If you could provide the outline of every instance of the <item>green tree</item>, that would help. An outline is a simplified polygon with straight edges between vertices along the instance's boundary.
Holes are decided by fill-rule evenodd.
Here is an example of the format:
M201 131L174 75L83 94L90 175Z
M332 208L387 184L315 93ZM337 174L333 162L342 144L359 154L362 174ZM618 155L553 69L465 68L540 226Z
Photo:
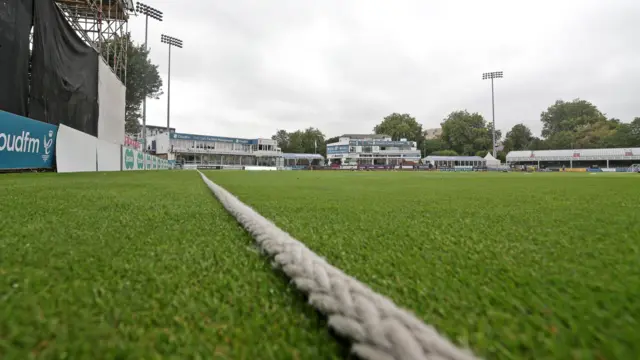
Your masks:
M326 154L326 146L324 134L318 129L311 127L304 130L298 130L290 133L284 130L278 130L276 134L272 136L272 139L277 140L280 147L283 152L292 153L311 153Z
M423 156L426 156L442 150L448 150L448 144L440 138L438 138L434 139L424 140L422 149L424 153Z
M546 138L545 142L548 148L553 149L584 149L612 147L612 142L620 142L611 139L622 139L616 136L618 131L625 132L625 126L616 119L609 120L605 119L600 119L594 122L589 122L579 126L573 130L565 130L553 133Z
M616 131L608 137L602 140L603 147L612 148L632 147L636 147L640 146L640 117L636 117L631 123L620 123L616 129Z
M416 119L409 114L392 113L384 118L382 122L374 127L374 134L383 134L391 136L392 140L397 141L403 138L407 139L409 141L415 141L416 143L417 149L423 149L425 139L423 133L422 125L417 122Z
M308 153L327 154L326 153L325 135L317 128L310 127L304 130L304 137L306 146L305 148L305 152Z
M549 148L545 140L537 137L533 137L529 144L528 149L529 150L535 151L542 150L548 150Z
M325 140L325 145L328 144L329 144L333 143L338 142L340 137L338 136L334 136L336 137L332 137Z
M421 142L422 137L422 125L417 122L415 118L408 114L394 113L385 117L382 122L374 127L374 134L385 134L391 136L392 139L396 141L400 140L401 138L405 138L410 141Z
M577 148L602 148L607 147L607 139L609 139L616 134L618 130L621 126L620 122L615 120L602 120L595 123L586 125L580 128L575 134L575 139L574 146Z
M542 136L545 138L552 138L557 134L563 132L576 132L585 127L591 125L607 120L605 116L599 111L595 105L585 100L576 99L569 102L558 100L545 111L541 113L541 121L543 124ZM560 135L564 139L567 135Z
M548 149L571 149L576 148L576 139L575 132L569 131L561 131L554 133L545 139L545 143Z
M439 150L441 151L437 151L430 154L430 156L458 156L458 154L456 151L452 150Z
M288 152L287 150L289 147L289 140L290 142L289 133L285 130L278 130L275 135L272 136L272 139L277 141L278 145L281 149L284 152Z
M453 150L462 155L472 155L479 151L484 150L492 149L492 141L491 124L487 124L483 117L478 113L472 113L465 110L461 111L454 111L447 116L441 124L442 128L442 140L447 143L449 149ZM501 135L499 131L496 131L496 142L500 139Z
M306 153L305 149L304 132L299 130L289 133L289 142L287 148L282 150L283 152L294 153Z
M640 117L636 117L630 124L632 134L636 136L640 137Z
M522 124L518 124L513 126L511 130L507 132L504 143L506 152L512 151L523 150L527 149L533 139L532 132L526 125Z
M141 108L144 97L158 99L162 92L161 90L163 83L158 71L158 66L150 62L149 55L149 49L145 50L143 45L135 44L131 39L130 34L126 34L127 50L126 102L125 115L125 132L131 134L138 133L140 126L140 121L142 117ZM114 39L112 44L107 44L112 48L122 46L120 39ZM107 60L113 67L114 59L110 56Z

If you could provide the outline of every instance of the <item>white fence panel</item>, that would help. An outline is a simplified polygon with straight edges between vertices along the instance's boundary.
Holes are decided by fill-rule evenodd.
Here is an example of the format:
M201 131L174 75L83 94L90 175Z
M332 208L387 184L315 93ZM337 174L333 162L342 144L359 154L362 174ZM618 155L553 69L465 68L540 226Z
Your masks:
M61 173L72 172L89 172L97 170L97 139L92 136L64 125L60 125L57 133L56 144L56 163L57 171Z

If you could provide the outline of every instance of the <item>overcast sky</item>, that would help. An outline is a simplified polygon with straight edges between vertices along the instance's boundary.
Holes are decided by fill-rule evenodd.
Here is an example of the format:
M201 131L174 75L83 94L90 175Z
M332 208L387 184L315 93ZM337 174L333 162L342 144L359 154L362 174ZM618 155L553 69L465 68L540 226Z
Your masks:
M483 72L503 70L504 78L495 83L497 128L505 132L518 123L523 122L540 134L539 114L557 99L571 100L579 97L593 102L607 115L628 122L640 113L640 0L547 0L525 1L501 0L196 0L145 0L146 4L164 11L164 23L150 20L149 39L152 61L159 65L166 94L168 46L160 43L160 35L164 33L184 40L184 48L172 50L171 124L179 132L238 137L269 137L279 129L291 131L312 126L320 128L327 137L348 133L370 133L375 125L391 112L410 113L426 128L436 128L449 112L460 109L480 113L491 120L491 82L481 80ZM148 124L166 125L166 96L148 102ZM131 19L129 28L135 40L144 42L144 18Z

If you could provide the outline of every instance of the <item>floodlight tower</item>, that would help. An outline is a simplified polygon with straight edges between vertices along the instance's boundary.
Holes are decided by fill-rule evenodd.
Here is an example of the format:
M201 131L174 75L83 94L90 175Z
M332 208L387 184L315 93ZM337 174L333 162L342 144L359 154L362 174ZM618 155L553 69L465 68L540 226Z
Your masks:
M144 47L145 51L147 50L148 36L148 29L149 17L158 21L162 22L163 18L163 13L160 11L141 2L136 2L136 12L141 14L145 16L145 38ZM143 152L146 152L147 147L146 140L146 95L143 99L143 126L142 130L143 148Z
M168 73L167 96L167 131L170 139L170 90L171 68L171 47L174 46L182 49L183 45L182 40L167 35L161 34L161 42L169 45L169 52Z
M492 109L493 130L492 132L493 144L493 157L496 158L496 136L495 117L495 113L494 90L494 79L503 78L503 71L493 72L483 73L483 80L491 79Z

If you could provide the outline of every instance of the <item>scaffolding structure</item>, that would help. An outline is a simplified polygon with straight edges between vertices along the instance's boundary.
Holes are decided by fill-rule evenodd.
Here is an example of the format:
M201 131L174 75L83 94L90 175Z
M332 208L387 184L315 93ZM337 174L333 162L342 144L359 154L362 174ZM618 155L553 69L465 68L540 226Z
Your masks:
M134 5L133 0L54 0L62 11L66 19L87 44L96 49L108 63L122 83L126 85L127 54L128 48L128 18L134 11Z

